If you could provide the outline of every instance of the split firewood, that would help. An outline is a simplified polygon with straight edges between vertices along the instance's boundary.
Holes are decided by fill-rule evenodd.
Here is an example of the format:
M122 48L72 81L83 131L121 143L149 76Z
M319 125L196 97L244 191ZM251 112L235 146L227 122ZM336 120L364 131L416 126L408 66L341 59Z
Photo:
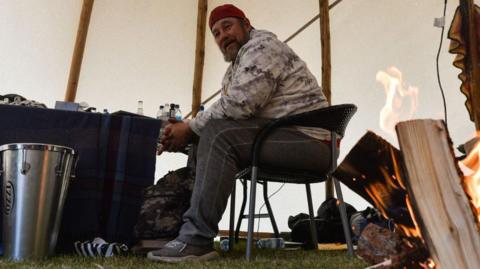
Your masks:
M396 128L402 154L408 176L403 179L409 194L409 198L417 226L437 268L449 269L453 268L476 269L480 268L480 234L478 230L476 220L466 194L462 187L461 175L452 150L452 144L445 125L442 121L434 120L415 120L399 123Z
M415 235L415 226L410 216L406 202L407 198L407 192L401 180L404 176L401 166L401 156L399 150L383 139L370 131L362 137L347 155L334 173L334 177L336 178L379 210L383 216L388 219L393 219L396 224L406 236Z

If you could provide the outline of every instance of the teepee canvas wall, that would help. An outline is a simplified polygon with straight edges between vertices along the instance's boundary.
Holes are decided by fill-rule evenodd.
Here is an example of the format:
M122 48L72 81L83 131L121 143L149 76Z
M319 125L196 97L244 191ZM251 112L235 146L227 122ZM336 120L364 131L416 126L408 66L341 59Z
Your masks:
M95 0L88 33L76 100L84 101L99 109L136 111L137 100L143 100L145 114L154 116L160 104L173 102L180 104L184 113L190 111L191 106L196 34L197 1L191 0ZM347 130L347 134L342 144L342 158L366 130L374 130L396 145L394 136L379 127L380 115L386 99L384 86L376 78L379 71L387 72L391 66L402 72L405 89L410 86L418 88L417 108L409 117L439 119L443 117L443 107L435 67L435 59L440 40L440 29L433 26L434 18L443 16L443 1L433 0L343 0L330 11L330 22L332 57L332 103L356 103L359 109ZM53 107L56 100L63 100L67 83L70 64L82 4L80 0L11 1L0 0L0 94L15 93ZM280 40L284 40L319 12L318 0L234 0L230 2L243 9L257 29L267 29L277 34ZM440 74L446 95L450 132L455 144L461 144L474 135L474 125L470 122L464 104L465 99L459 90L458 71L451 64L454 56L448 53L448 41L445 36L440 58ZM317 21L288 43L307 63L320 81L321 75L321 61L319 25ZM203 100L218 90L226 65L207 28L205 62L203 84ZM281 230L287 230L286 217L306 210L306 202L287 198L303 194L303 187L284 187L272 200L272 204ZM157 161L157 178L167 171L184 165L186 157L178 154L163 154ZM346 191L345 200L360 210L369 205L352 192ZM323 183L314 188L314 203L318 207L324 196ZM458 2L449 0L446 16L447 30ZM208 10L227 1L209 0ZM227 229L228 211L220 225L221 229ZM270 230L265 220L260 230ZM271 192L276 191L276 186L271 186Z

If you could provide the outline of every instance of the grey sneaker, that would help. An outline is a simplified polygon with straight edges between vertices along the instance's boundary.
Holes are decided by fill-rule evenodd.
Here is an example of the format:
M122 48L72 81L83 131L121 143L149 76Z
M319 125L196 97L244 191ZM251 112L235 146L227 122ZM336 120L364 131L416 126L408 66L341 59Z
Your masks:
M151 251L147 254L147 258L154 261L158 261L170 263L177 263L187 261L191 261L198 260L198 261L214 259L218 257L218 254L213 247L213 243L211 246L196 246L187 244L178 240L172 240L159 250Z
M166 244L172 240L174 239L172 238L157 238L159 239L143 240L139 240L139 242L135 245L130 248L131 252L136 255L145 255L149 252L155 250L157 250L163 248Z

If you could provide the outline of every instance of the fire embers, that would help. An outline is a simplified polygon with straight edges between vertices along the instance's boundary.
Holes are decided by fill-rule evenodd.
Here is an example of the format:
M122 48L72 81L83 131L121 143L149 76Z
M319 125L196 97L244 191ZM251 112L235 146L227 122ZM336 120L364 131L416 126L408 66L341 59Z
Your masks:
M429 254L420 241L413 240L410 237L408 241L397 233L391 231L387 229L371 223L365 227L358 241L358 247L356 253L358 255L371 264L376 264L380 266L375 268L425 268L425 262L428 258Z

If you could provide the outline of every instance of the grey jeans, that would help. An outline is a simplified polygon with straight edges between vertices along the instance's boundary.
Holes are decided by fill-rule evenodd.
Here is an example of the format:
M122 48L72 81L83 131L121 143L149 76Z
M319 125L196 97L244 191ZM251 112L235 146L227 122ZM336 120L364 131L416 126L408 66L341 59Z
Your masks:
M221 219L234 185L234 175L242 169L249 165L253 140L259 130L268 121L261 119L239 121L231 120L210 120L203 129L198 143L196 165L196 177L190 207L183 216L184 223L179 233L178 240L194 245L210 245L218 232L218 224ZM312 138L293 128L280 128L272 133L265 141L261 151L260 164L287 168L289 167L321 172L326 171L330 165L330 147L322 141Z

